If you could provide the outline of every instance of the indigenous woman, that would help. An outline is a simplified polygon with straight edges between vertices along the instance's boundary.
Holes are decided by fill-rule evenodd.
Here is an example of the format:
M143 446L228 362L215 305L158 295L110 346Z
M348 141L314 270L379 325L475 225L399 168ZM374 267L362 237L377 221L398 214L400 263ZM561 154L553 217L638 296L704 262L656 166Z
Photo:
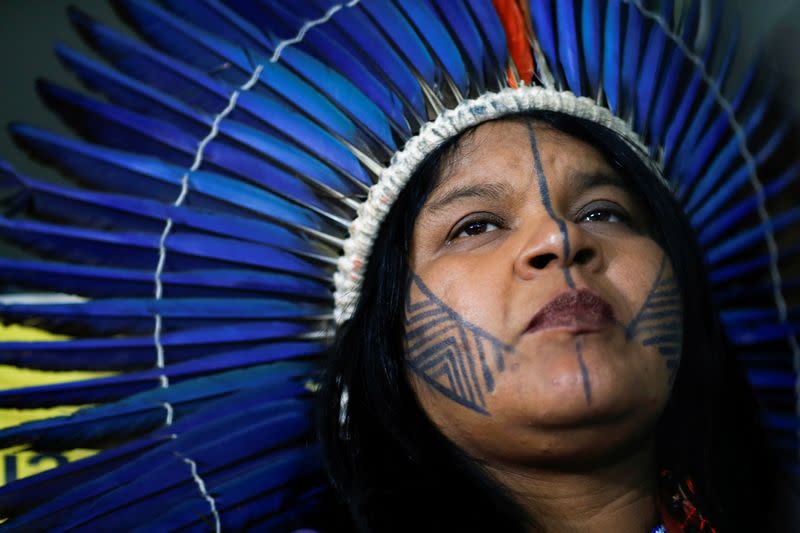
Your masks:
M520 531L720 532L782 530L782 482L797 464L796 382L800 359L788 292L781 229L800 219L800 213L772 200L793 182L797 168L785 154L792 125L780 119L748 69L737 86L727 83L736 46L724 47L717 3L616 1L353 0L348 2L118 0L115 4L148 44L125 37L75 10L70 13L81 34L110 65L61 47L58 55L88 86L105 94L102 102L46 82L39 86L44 100L87 140L69 139L25 125L13 127L14 138L34 156L59 167L75 185L50 184L0 167L5 204L0 230L29 254L0 270L13 296L3 299L2 318L72 336L60 341L3 345L0 362L43 371L80 370L114 372L87 380L0 392L0 407L29 408L90 404L70 416L53 416L0 431L0 446L29 446L41 453L82 448L101 453L0 488L0 510L10 530L221 530Z

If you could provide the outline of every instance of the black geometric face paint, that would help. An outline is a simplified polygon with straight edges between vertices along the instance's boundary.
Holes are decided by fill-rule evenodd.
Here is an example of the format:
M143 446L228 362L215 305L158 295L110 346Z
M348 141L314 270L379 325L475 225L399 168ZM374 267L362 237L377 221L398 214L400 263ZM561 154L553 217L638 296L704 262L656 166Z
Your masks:
M566 221L555 213L552 204L547 181L544 171L535 132L532 123L527 124L528 133L540 197L543 205L548 215L557 226L562 238L562 259L571 258L571 250ZM582 339L579 335L576 339L575 350L576 357L581 373L586 404L591 404L592 398L592 388L587 366L583 357ZM564 266L562 270L568 288L575 289L575 284L568 266Z
M495 374L505 369L504 357L514 349L464 318L434 295L418 275L413 273L407 296L405 324L406 360L411 369L437 391L456 402L481 414L488 415L485 394L493 392L495 385Z
M639 339L644 346L655 346L660 354L665 358L667 367L670 371L670 384L674 381L679 364L682 346L682 313L680 291L674 276L667 271L668 261L665 253L662 259L659 271L641 308L625 329L626 340Z

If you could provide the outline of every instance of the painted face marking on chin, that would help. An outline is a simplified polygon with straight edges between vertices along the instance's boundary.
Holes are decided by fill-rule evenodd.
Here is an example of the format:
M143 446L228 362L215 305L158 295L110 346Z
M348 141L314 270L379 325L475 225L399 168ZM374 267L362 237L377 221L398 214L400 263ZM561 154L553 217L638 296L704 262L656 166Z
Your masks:
M454 401L480 414L488 415L485 393L490 393L494 391L495 374L505 369L505 356L513 352L513 348L467 320L437 297L416 274L413 273L407 296L405 324L406 332L406 361L410 368L435 390Z
M552 206L547 180L545 175L533 125L528 123L527 128L534 164L541 201L548 215L558 226L562 239L562 253L565 258L571 257L571 251L568 232L565 220L557 215ZM580 367L585 397L587 404L591 404L592 393L590 376L582 354L582 341L579 336L576 340L575 351L577 360ZM561 267L567 286L572 289L576 288L569 267Z
M638 337L644 346L655 346L661 355L665 358L667 366L670 371L670 384L674 381L680 359L682 340L682 324L680 290L674 277L667 269L668 262L666 255L664 255L657 275L639 311L625 329L626 340L630 341Z

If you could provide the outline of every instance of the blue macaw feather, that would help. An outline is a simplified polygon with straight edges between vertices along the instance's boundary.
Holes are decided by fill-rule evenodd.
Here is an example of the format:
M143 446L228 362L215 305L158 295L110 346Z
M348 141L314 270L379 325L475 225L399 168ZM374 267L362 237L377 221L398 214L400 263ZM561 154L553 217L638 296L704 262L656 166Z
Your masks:
M725 146L718 150L716 156L707 169L699 179L698 183L685 202L684 209L691 214L706 200L708 194L712 192L719 182L725 178L727 173L736 160L741 158L741 139L734 134L729 140ZM746 139L750 138L761 123L769 107L768 101L764 100L755 107L741 124L741 129ZM685 197L687 188L679 191L679 197Z
M404 104L368 67L363 64L342 44L329 38L327 34L314 27L305 33L303 40L293 45L315 57L334 68L342 75L346 77L370 100L381 109L393 128L404 138L408 138L412 134L404 114ZM245 13L258 23L259 27L270 40L273 47L277 46L280 39L291 39L303 23L288 7L278 2L265 3L241 2L228 2L238 13ZM393 141L386 146L393 152L397 148ZM306 2L301 6L295 4L292 8L305 7ZM285 30L292 30L291 35Z
M324 349L317 341L277 343L253 349L228 352L218 357L199 359L173 364L168 364L163 368L157 368L102 378L0 391L0 406L24 409L64 405L75 405L101 403L116 401L137 393L162 387L162 376L166 376L170 383L176 383L219 372L250 367L273 362L319 357L324 353Z
M198 138L202 138L211 130L214 120L212 116L201 114L176 99L60 46L56 51L68 68L72 70L90 87L101 91L111 100L130 109L166 120ZM364 188L356 189L353 182L356 178L345 179L328 167L295 146L268 134L229 119L218 123L218 133L212 149L217 150L220 144L244 146L251 152L292 173L302 176L324 190L330 190L343 194L352 194Z
M393 93L405 103L407 112L415 115L418 121L425 116L425 105L420 86L410 66L406 63L383 35L380 28L358 7L345 6L333 15L327 24L316 27L330 39L339 42L356 57L366 65L376 77L391 86Z
M300 531L302 526L308 525L302 522L308 519L308 514L319 510L319 506L330 496L330 490L328 486L316 484L309 491L300 493L306 484L298 480L298 492L276 491L250 500L252 504L238 506L226 510L223 520L224 527L234 531L241 530L280 531ZM290 494L291 498L285 496Z
M93 298L151 297L154 292L154 275L152 268L140 270L22 259L0 258L0 281L10 287L32 288ZM232 298L263 298L271 296L279 296L296 301L308 301L329 302L331 298L330 290L327 284L316 280L272 272L262 272L249 270L215 269L177 272L162 272L161 277L162 291L167 297Z
M690 0L688 9L683 11L684 17L682 21L682 28L681 37L683 41L690 49L694 47L694 42L696 38L700 20L700 13L702 2L701 0Z
M82 409L71 415L39 420L0 430L0 441L5 446L28 444L34 449L57 450L80 448L102 448L110 441L122 441L162 427L170 428L167 432L193 426L180 421L193 414L208 413L209 406L218 417L225 412L221 399L245 390L258 391L249 397L237 396L236 409L242 412L248 400L255 399L263 403L299 397L309 392L300 380L308 379L314 367L306 361L265 365L208 376L140 393L115 403ZM169 416L170 425L166 425Z
M588 79L590 97L596 98L599 94L600 88L602 68L603 37L601 33L601 24L602 2L598 0L586 0L582 3L581 22L582 50L583 62Z
M188 177L188 193L187 204L210 212L230 213L243 223L241 234L248 235L261 231L257 218L267 219L308 233L308 229L330 232L331 228L314 212L296 205L261 188L220 174L200 170L192 172L187 176L187 169L163 162L155 158L121 151L63 137L22 124L13 124L10 129L12 138L34 157L48 164L57 166L68 176L97 189L156 199L173 204L179 196L184 177ZM307 240L291 231L281 229L272 225L285 239L297 241L298 249L308 249L302 242ZM254 225L250 225L244 220L252 220Z
M709 277L713 285L720 285L731 282L733 280L746 277L758 272L765 272L769 267L773 260L771 254L758 254L745 259L721 265L713 265L710 267ZM781 248L778 259L779 261L794 257L800 254L800 246L790 246Z
M719 239L725 232L729 231L747 217L756 212L759 203L756 197L748 197L740 201L720 214L707 224L699 227L697 237L700 244L707 247ZM765 185L764 190L765 199L771 198L783 191L800 177L800 164L795 164L773 181Z
M664 137L664 158L667 163L664 173L674 175L671 165L675 162L675 153L677 146L682 140L681 136L685 130L686 123L689 117L699 95L702 82L702 77L701 72L694 67L691 67L690 72L691 73L689 82L685 85L680 102L677 108L672 110L672 117L668 128Z
M791 323L787 322L785 323L775 323L744 327L739 326L727 331L732 343L736 345L753 345L784 340L798 333L798 322Z
M201 139L165 121L139 114L113 105L98 102L52 84L41 82L38 86L44 101L81 134L96 142L122 150L136 151L158 157L168 162L188 169L193 165ZM326 205L313 190L294 176L250 152L222 143L209 143L204 151L202 160L203 168L237 177L263 187L329 217L334 206Z
M402 1L397 3L397 8L403 13L415 30L420 39L424 41L431 53L437 65L445 70L463 97L469 93L469 79L462 55L449 34L444 24L428 1ZM463 23L465 18L462 10L458 21ZM368 8L375 5L368 2L363 5Z
M484 55L486 62L484 68L486 82L491 84L491 88L496 89L500 86L505 86L504 76L508 61L508 52L506 35L497 13L489 3L479 0L464 0L469 13L479 30L488 53Z
M684 131L680 142L677 146L677 154L676 158L678 162L676 169L678 173L684 174L689 164L694 159L689 155L699 151L702 158L703 151L710 152L710 148L703 146L698 147L698 143L710 143L714 148L729 125L729 119L721 108L715 92L709 88L698 109L693 112L691 121ZM717 85L721 87L729 71L738 41L733 39L720 69L715 75ZM711 126L709 123L711 114L715 109L720 114L715 123L711 119Z
M560 27L556 25L556 21L551 0L530 0L530 8L533 31L551 72L555 79L557 84L561 86L565 85L559 58L558 36L560 35Z
M708 222L709 217L711 217L729 201L740 188L750 183L751 175L751 170L746 161L742 161L739 167L729 173L722 184L718 186L711 196L707 197L697 210L689 215L692 226L699 227ZM771 156L786 137L788 130L787 126L783 125L775 130L761 147L752 155L756 166L760 166Z
M578 44L578 37L577 18L573 0L564 0L556 2L556 13L559 59L564 72L569 89L576 94L583 94L582 88L581 61L582 54Z
M771 279L767 281L757 282L744 285L734 285L716 290L714 295L715 299L719 304L732 305L742 301L747 301L756 298L771 298L774 287ZM783 291L793 291L800 288L800 278L782 276L779 289ZM785 353L774 353L774 358L779 356L785 359Z
M5 342L1 344L0 363L25 368L36 368L44 370L114 370L119 371L151 368L156 362L155 348L152 334L144 336L78 339L63 341L23 342ZM222 352L238 349L248 349L280 340L296 338L313 331L313 325L289 321L265 320L251 323L246 322L188 330L167 331L160 336L160 344L169 355L170 363L197 358L213 356Z
M209 115L215 115L225 108L232 92L235 88L175 59L121 35L94 21L77 10L71 10L73 22L89 44L121 71L188 104L199 108ZM248 92L240 94L235 108L227 117L291 141L343 173L364 182L368 180L363 169L350 151L329 132L277 99L266 95Z
M748 370L747 375L749 380L754 387L761 389L794 389L796 378L792 372L763 370Z
M358 131L355 125L327 98L280 63L272 62L267 58L219 38L184 21L151 3L134 0L115 0L114 5L125 19L153 45L171 55L188 63L205 72L213 72L215 76L237 87L242 86L252 78L258 66L262 68L260 76L251 90L275 95L296 110L329 130L358 145Z
M429 0L423 0L429 10L437 10L440 18L449 30L450 34L453 38L452 45L459 48L465 64L469 71L466 82L473 84L476 92L483 92L486 88L484 65L487 63L486 54L489 53L483 45L483 39L480 32L468 12L464 0L457 0L446 2L433 2ZM404 2L401 6L407 5L416 6L416 3Z
M636 101L635 88L639 76L641 55L644 48L643 38L645 22L637 7L626 3L627 18L623 43L621 72L620 73L622 99L619 112L624 116L630 115L634 110L634 105Z
M368 98L335 70L329 68L323 63L289 45L280 51L280 60L296 74L327 97L355 122L361 125L385 146L395 149L388 124L375 103ZM206 0L200 2L181 0L167 0L166 4L169 9L182 18L214 34L238 44L243 48L252 48L267 56L273 56L278 43L274 43L256 28L240 17L232 10L215 0Z
M317 452L313 449L306 450L298 449L278 455L268 463L236 479L232 479L215 488L215 494L219 494L220 506L224 527L234 529L240 525L246 528L254 526L253 521L266 518L279 519L278 523L270 521L273 527L291 517L283 515L283 508L291 507L293 502L302 498L302 482L295 487L285 487L291 480L306 478L321 471L320 463L315 460ZM193 527L208 527L208 521L214 519L207 501L196 497L186 499L179 505L166 509L165 513L144 524L132 520L131 525L141 526L136 531L146 531L152 527L160 526L178 529ZM319 477L311 495L322 492L322 483ZM263 479L272 481L265 486ZM274 515L281 511L281 516ZM230 519L235 519L232 525Z
M440 93L443 80L441 70L434 61L424 43L402 12L388 0L372 0L374 1L359 3L358 8L366 14L370 24L378 28L392 46L404 59L405 63L409 65L429 87Z
M327 318L325 305L289 302L278 299L208 299L194 298L180 299L176 298L160 299L145 298L139 299L123 299L119 298L72 303L0 303L0 315L7 321L15 323L38 320L61 332L84 332L91 335L107 335L114 334L143 335L153 331L153 317L157 314L162 317L164 330L188 329L219 324L261 320L265 321L278 320L307 321Z
M622 96L620 90L620 59L622 55L622 0L608 0L605 16L604 29L603 70L603 86L609 107L615 114L621 114Z
M146 233L161 233L169 219L176 225L190 230L242 241L262 244L296 254L310 256L321 253L320 249L286 228L267 222L239 216L213 213L183 206L177 207L150 200L117 194L100 193L23 178L33 201L29 203L29 212L43 219L62 220L78 225L120 231L134 231Z
M742 253L750 247L763 242L765 232L777 232L791 224L795 224L800 218L800 208L793 208L772 216L770 220L762 222L756 226L746 229L728 237L722 242L707 249L705 255L707 262L712 265L720 262L736 254Z
M712 16L711 26L705 36L705 45L702 51L703 65L710 65L714 59L716 48L720 40L719 37L722 27L723 3L716 0L711 0L709 3Z
M0 217L0 235L36 251L45 256L59 255L66 259L102 265L154 270L158 262L161 238L160 232L150 233L96 230L21 219L17 220ZM247 268L264 269L299 275L321 280L328 280L331 276L322 265L315 265L293 254L265 245L176 230L168 235L164 243L165 249L169 250L170 259L164 270L169 271L190 270L208 268Z
M0 512L5 516L18 515L28 510L50 502L75 487L87 483L134 460L154 447L171 440L171 437L150 437L128 442L94 455L50 469L32 476L19 479L13 483L0 486ZM4 528L15 526L16 522L4 524Z
M786 431L790 431L795 432L800 430L800 420L793 414L780 414L767 410L766 411L763 417L766 425L771 428Z
M659 89L656 94L649 122L650 130L650 137L654 143L661 145L665 142L664 137L668 122L672 117L674 111L676 92L680 79L680 75L688 63L684 53L678 46L672 47L663 76L660 81Z
M283 402L262 404L255 412L259 417L246 419L252 412L241 412L236 416L223 419L211 419L202 429L188 432L175 431L172 439L135 460L69 492L38 508L23 519L35 519L49 521L51 526L63 526L70 515L78 520L87 518L87 513L100 511L94 504L118 501L123 495L140 486L142 479L158 474L149 480L153 486L176 483L186 484L194 482L189 465L182 459L189 457L196 461L198 470L204 472L221 464L230 464L235 458L255 449L267 450L306 431L308 427L307 408L301 402ZM237 439L237 444L229 448L231 439L241 435L236 435L236 427L252 427L250 438ZM88 503L88 508L78 512L77 508L84 502ZM256 439L251 438L254 433L260 436ZM174 470L174 476L165 475ZM148 472L147 476L142 476L142 472ZM274 431L268 431L271 424ZM164 500L158 500L163 506Z
M647 42L643 57L637 85L636 106L634 117L637 130L645 136L649 135L648 127L651 120L651 110L654 105L656 90L661 88L663 78L661 74L663 58L666 46L666 36L660 27L656 25L651 25L648 32Z

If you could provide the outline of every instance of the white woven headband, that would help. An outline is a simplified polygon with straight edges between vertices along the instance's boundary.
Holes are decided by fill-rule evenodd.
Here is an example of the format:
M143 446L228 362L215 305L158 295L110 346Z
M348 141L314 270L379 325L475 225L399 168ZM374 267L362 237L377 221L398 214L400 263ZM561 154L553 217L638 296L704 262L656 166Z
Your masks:
M534 86L526 86L521 88L508 88L496 93L486 93L475 99L464 101L453 109L442 112L435 120L424 125L417 136L410 138L402 150L395 154L388 167L382 171L376 184L371 187L367 200L358 207L357 216L349 226L349 236L344 245L344 252L338 261L338 271L334 274L335 290L335 303L334 316L337 326L351 317L360 294L364 272L376 237L387 214L412 175L425 159L447 140L479 124L514 114L533 111L546 111L557 112L591 121L612 130L634 146L648 164L653 164L638 136L624 121L586 97L577 97L573 93Z

